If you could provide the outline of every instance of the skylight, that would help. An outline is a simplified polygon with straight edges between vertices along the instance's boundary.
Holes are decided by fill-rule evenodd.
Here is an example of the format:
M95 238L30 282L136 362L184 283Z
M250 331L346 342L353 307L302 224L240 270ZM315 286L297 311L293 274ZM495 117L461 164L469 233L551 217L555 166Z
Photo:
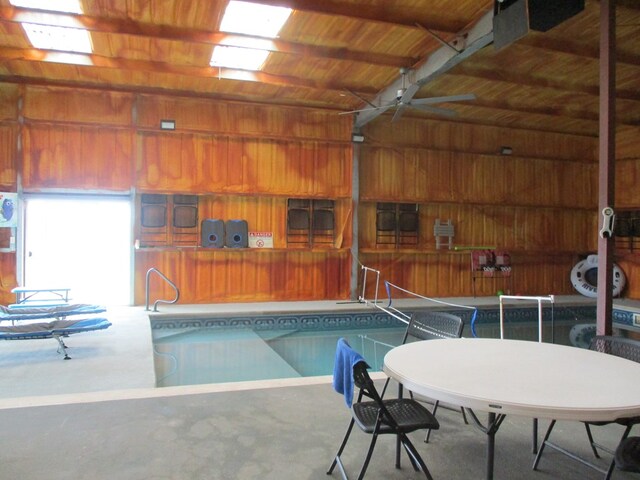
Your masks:
M83 29L25 23L21 24L32 45L36 48L42 49L84 53L92 53L91 43L88 32Z
M18 7L33 9L46 10L60 12L79 14L83 14L79 0L10 0L10 2L13 6Z
M42 16L41 18L53 23L35 23L23 22L22 26L31 44L36 48L48 50L55 50L65 52L92 53L91 39L87 30L80 28L70 28L56 23L55 16ZM83 14L79 0L29 0L10 0L13 6L31 9L53 11L65 13Z
M220 31L243 34L267 38L275 38L290 15L292 10L288 8L271 6L242 1L232 0L228 5L221 23ZM269 54L264 39L246 39L246 48L223 46L216 46L213 51L210 63L211 66L255 70L261 69Z

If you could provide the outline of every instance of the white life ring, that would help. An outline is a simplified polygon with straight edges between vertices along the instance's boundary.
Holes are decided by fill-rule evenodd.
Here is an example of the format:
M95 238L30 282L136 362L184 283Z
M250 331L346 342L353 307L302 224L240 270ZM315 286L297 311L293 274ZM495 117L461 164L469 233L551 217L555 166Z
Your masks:
M596 335L596 324L575 324L571 329L569 333L570 342L573 346L581 348L589 348L590 344L592 340Z
M593 254L576 264L571 271L570 277L572 284L577 291L584 296L593 298L597 297L597 280L598 256ZM613 265L613 296L619 296L623 289L626 283L626 278L623 272L615 262Z

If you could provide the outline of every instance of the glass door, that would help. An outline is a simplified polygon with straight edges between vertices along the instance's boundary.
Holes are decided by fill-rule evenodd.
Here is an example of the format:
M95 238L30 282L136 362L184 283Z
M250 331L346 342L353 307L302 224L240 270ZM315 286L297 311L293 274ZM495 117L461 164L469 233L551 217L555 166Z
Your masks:
M95 303L105 305L131 305L131 227L131 201L129 197L87 196L25 196L24 247L24 286L39 287L71 288L70 303Z

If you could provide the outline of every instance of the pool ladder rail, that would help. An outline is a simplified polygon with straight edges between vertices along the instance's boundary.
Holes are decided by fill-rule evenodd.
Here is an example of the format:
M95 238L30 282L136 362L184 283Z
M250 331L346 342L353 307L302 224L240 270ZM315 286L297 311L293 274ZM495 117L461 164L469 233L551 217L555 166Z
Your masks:
M145 310L149 312L150 282L150 277L152 273L155 273L171 286L175 293L175 297L173 300L169 300L159 299L154 302L153 307L153 311L157 313L158 303L173 304L178 301L180 295L179 290L175 284L165 275L156 268L151 268L146 272L145 291Z

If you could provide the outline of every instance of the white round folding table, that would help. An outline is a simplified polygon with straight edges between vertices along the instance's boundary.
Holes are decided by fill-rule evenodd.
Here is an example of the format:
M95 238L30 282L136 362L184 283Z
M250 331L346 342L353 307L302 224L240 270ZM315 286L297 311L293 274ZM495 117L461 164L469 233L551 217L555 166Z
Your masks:
M487 434L487 479L493 479L495 436L506 415L519 415L528 417L578 421L607 421L640 415L640 364L611 355L578 348L553 344L514 340L463 338L414 342L394 348L385 356L383 371L411 391L426 397L464 407L477 425ZM477 418L475 411L489 412L486 427Z

